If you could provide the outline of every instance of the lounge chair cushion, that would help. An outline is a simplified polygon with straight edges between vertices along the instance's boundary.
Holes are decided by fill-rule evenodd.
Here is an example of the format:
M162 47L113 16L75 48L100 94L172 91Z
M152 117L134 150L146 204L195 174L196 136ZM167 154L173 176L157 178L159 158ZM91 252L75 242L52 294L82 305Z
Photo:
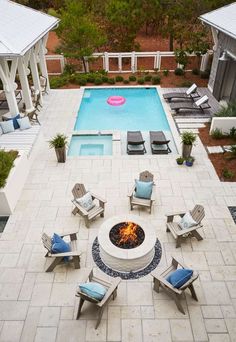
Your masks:
M71 250L70 244L65 242L58 234L54 233L53 237L52 238L52 248L51 250L52 254L60 253L64 253L72 251ZM68 261L69 257L64 257L64 260L67 261Z
M7 120L9 121L4 121L0 123L2 130L4 134L12 132L14 132L14 129L13 120Z
M22 117L24 118L17 119L18 125L19 123L20 130L24 130L28 129L32 127L31 125L28 117Z
M84 196L76 199L76 202L80 205L86 210L88 211L92 209L92 207L93 209L95 205L94 203L90 192L87 192Z
M15 117L11 118L7 118L7 122L8 121L12 120L13 122L14 129L18 129L20 127L18 123L18 119L20 119L20 114L17 114Z
M138 198L150 199L152 194L152 192L153 182L145 182L137 180L135 180L135 192L134 196Z
M0 124L0 137L3 133L3 131Z
M169 283L173 285L173 287L178 288L179 288L185 284L192 276L193 272L193 270L189 269L177 269L177 270L170 274L166 279Z
M179 227L180 225L181 229L187 229L192 227L193 226L197 225L197 222L195 221L190 213L191 212L187 212L182 218L180 222L179 223Z
M101 301L105 295L107 291L107 289L102 285L98 283L94 282L87 282L89 283L79 284L80 291L92 298L98 301Z

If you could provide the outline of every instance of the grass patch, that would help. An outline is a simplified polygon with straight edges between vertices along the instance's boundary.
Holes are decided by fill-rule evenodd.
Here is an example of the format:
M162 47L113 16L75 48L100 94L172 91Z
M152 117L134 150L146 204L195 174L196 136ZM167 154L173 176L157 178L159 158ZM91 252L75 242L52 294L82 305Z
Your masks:
M17 157L18 155L18 151L13 150L9 151L0 150L0 188L4 187L6 183L8 177L11 170L14 165L14 161Z

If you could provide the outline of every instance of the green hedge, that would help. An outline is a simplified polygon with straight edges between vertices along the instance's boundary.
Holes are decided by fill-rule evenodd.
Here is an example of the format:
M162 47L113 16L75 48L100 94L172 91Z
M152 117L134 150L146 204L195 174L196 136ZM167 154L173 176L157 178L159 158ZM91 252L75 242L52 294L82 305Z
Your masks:
M15 150L8 151L0 150L0 188L4 187L6 183L10 171L14 165L14 161L17 157L18 155L18 151L13 151Z

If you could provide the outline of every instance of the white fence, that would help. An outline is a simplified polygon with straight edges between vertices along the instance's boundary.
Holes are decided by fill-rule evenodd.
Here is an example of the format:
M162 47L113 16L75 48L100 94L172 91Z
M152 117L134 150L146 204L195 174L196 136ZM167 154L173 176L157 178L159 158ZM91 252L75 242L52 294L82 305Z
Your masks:
M109 73L134 73L142 69L138 65L138 59L141 58L149 59L150 62L148 64L152 67L144 70L147 71L152 72L156 69L162 69L162 61L166 58L172 58L175 62L175 56L174 52L155 51L157 52L129 52L113 53L107 52L99 53L95 53L91 56L96 60L102 59L102 68ZM46 61L59 61L60 65L60 70L57 72L51 72L49 66L49 75L56 75L62 73L66 62L66 58L62 55L46 55ZM213 52L209 50L206 54L201 56L200 70L205 71L207 67L208 63L209 57ZM87 70L89 71L90 67L90 63L88 59L86 60ZM194 54L188 54L189 60L197 55ZM114 65L114 60L116 60L115 64L118 68L112 69ZM176 67L180 67L180 65L176 64ZM169 71L174 71L174 69L170 69ZM186 71L192 71L190 69ZM125 63L123 62L125 58ZM126 66L124 69L124 64Z

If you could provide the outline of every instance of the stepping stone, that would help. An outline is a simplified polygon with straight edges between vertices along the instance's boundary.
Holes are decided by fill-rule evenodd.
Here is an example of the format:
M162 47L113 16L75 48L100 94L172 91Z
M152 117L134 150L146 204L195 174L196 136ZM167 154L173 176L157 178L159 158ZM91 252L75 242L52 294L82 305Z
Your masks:
M212 154L210 153L223 153L224 151L222 147L220 146L207 146L207 148L206 148L208 152L208 153Z

